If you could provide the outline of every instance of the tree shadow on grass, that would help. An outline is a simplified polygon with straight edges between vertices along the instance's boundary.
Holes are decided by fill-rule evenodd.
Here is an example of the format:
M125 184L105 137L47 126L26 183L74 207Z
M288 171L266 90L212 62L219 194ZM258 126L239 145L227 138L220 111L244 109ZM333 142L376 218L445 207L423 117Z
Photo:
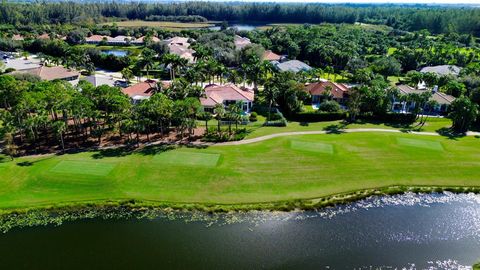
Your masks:
M92 155L93 160L94 159L100 159L112 157L121 157L129 155L133 153L135 149L136 148L134 148L130 146L125 146L127 147L110 148L106 149L102 149Z
M17 166L24 167L29 167L34 165L34 162L28 161L24 161L16 163Z
M11 161L13 160L9 157L2 155L0 155L0 163L6 163L10 161Z
M345 121L342 121L342 122L338 124L333 124L325 127L322 129L328 133L326 134L340 134L345 133L345 127L346 129L349 123Z
M170 144L161 144L159 145L153 145L145 147L139 150L138 153L145 156L151 155L155 155L161 153L176 149L177 148L176 145Z
M458 140L458 138L461 138L466 136L466 134L464 133L458 133L454 132L451 128L444 127L437 130L435 131L438 133L442 136L446 137L449 139L454 140Z

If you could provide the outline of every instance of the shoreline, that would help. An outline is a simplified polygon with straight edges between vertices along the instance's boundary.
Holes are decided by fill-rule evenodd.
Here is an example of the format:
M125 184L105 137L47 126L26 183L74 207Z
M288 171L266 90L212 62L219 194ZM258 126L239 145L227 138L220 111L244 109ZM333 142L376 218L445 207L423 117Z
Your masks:
M480 193L480 186L402 186L396 185L378 188L360 190L330 195L317 198L295 199L282 201L228 204L190 203L155 201L128 199L68 202L57 204L38 205L31 207L8 209L0 209L0 233L6 233L12 229L44 225L53 225L58 226L65 222L84 219L101 218L107 219L142 218L154 217L163 214L193 212L211 215L225 213L243 213L253 211L278 212L312 211L356 202L374 196L391 196L411 192L417 194L425 194L447 192L458 193Z

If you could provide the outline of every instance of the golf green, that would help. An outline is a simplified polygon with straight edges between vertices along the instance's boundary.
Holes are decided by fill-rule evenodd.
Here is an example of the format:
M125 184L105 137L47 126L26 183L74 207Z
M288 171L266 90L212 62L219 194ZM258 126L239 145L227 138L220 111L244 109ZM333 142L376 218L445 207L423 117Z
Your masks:
M431 150L441 151L445 151L441 143L437 141L433 141L420 139L404 138L397 138L397 143L402 146L405 146L419 148Z
M307 151L311 152L315 152L327 154L332 154L334 153L334 149L332 144L328 144L319 142L304 141L296 140L291 140L290 145L291 148L295 150Z
M190 151L186 152L180 151L168 151L162 153L156 154L153 159L155 163L156 162L164 164L182 166L190 166L211 167L215 167L217 164L221 154L209 153L202 153Z
M115 164L107 163L103 162L87 161L65 160L60 162L49 171L55 173L72 174L76 174L98 176L106 176L115 168Z

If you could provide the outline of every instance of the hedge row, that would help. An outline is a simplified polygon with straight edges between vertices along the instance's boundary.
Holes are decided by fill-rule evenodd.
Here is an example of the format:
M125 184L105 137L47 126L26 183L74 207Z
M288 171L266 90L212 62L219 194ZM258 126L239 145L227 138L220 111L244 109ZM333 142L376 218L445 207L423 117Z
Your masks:
M293 121L302 122L313 122L332 121L346 119L347 117L347 113L345 112L335 112L331 113L321 112L303 112L295 115L290 118L289 120Z

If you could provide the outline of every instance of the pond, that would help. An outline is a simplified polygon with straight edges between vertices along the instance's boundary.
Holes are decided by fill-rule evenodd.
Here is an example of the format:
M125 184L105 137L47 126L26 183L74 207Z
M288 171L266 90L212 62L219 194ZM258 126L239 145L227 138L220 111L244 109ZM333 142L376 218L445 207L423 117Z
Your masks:
M127 269L257 269L261 268L330 269L426 269L466 269L480 258L480 195L443 193L430 195L409 194L385 197L374 197L348 205L316 211L282 213L254 212L239 214L225 214L215 217L204 214L194 218L194 214L177 214L174 219L163 216L151 219L110 220L94 219L69 222L57 227L46 226L18 229L0 235L0 265L5 269L86 269Z
M124 57L128 55L128 51L122 50L103 50L102 53L104 54L113 55L119 57Z
M229 28L237 28L238 31L252 31L256 29L256 28L260 26L265 26L263 25L257 25L239 24L231 24L230 23ZM221 27L219 26L212 26L214 27L209 27L210 30L213 30L217 31L221 29Z

